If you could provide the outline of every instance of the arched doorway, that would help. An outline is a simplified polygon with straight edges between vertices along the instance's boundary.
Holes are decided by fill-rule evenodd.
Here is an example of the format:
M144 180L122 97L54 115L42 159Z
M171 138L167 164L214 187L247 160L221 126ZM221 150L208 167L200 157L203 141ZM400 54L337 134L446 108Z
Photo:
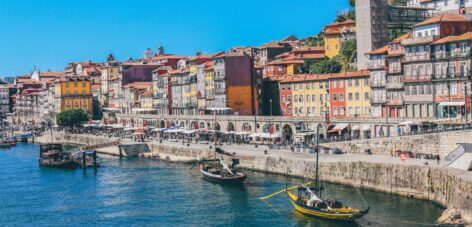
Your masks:
M233 123L231 122L229 122L227 126L227 131L230 132L235 131L235 128Z
M282 129L282 143L289 144L291 144L293 140L293 133L291 125L285 124Z
M159 127L161 128L165 128L165 124L164 120L161 120L160 123Z
M242 131L247 132L251 132L252 131L252 127L251 127L250 123L244 123L242 127Z
M269 123L265 123L263 126L263 133L269 133L270 129L270 127Z
M221 129L220 125L218 125L220 124L216 122L214 126L214 130L216 131L220 131Z

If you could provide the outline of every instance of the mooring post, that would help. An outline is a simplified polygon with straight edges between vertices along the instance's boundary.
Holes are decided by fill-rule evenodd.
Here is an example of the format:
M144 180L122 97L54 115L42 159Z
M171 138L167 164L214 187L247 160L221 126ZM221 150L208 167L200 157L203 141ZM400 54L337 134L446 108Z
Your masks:
M93 152L93 166L95 173L97 170L97 154L95 149Z
M122 158L123 157L122 152L122 145L120 144L118 145L119 151L119 157Z
M86 155L84 150L82 153L82 167L84 172L86 172Z

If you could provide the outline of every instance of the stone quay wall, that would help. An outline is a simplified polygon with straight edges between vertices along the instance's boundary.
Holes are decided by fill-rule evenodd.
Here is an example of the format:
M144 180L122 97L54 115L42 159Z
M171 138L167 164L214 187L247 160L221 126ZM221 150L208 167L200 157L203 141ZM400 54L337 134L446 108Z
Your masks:
M430 134L395 137L394 137L359 140L323 144L323 146L330 147L336 147L348 153L365 153L365 149L370 149L373 154L386 155L390 155L392 150L392 149L408 151L416 153L432 154L434 155L439 154L441 158L443 158L457 147L459 143L472 143L472 130L466 130L464 131L455 131Z

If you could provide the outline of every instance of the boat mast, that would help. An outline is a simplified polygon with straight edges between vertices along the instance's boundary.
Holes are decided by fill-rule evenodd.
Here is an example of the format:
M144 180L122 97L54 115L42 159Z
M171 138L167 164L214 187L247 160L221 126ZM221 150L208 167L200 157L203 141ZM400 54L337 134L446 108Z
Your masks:
M319 197L321 200L321 190L320 186L319 171L319 130L320 126L318 123L316 136L317 134L316 143L316 168L315 185L315 195L317 191L318 193L319 191Z

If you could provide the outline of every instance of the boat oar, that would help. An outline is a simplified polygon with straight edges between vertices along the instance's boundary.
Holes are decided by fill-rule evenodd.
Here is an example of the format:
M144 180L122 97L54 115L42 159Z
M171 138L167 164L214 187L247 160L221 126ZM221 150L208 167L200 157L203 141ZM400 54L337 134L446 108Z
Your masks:
M281 190L264 197L259 198L262 200L265 200L273 197L281 193L292 190L300 186L301 185L298 185L294 186L287 188ZM303 185L308 185L312 184L312 182L308 182Z

